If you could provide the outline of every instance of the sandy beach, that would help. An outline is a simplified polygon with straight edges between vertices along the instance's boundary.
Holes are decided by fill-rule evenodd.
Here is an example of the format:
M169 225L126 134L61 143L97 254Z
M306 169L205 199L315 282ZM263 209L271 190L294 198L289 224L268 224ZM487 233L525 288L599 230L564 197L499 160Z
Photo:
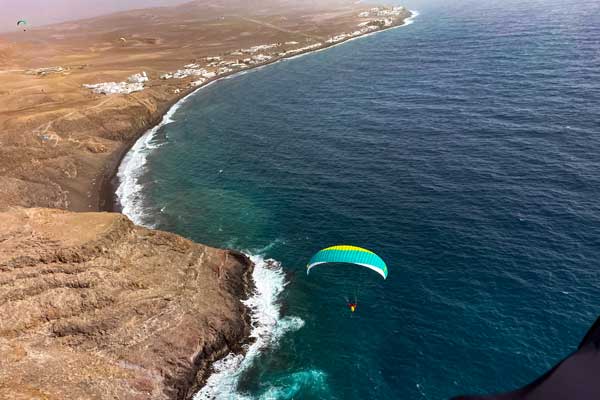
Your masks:
M77 399L87 397L99 398L154 399L190 398L207 377L211 363L231 352L240 352L250 329L248 310L240 302L252 293L252 262L242 254L196 244L172 234L136 227L122 214L97 212L114 210L114 176L124 155L144 132L160 122L166 112L183 97L208 84L237 73L402 25L411 14L407 9L370 6L344 1L299 4L284 1L234 2L196 1L179 6L130 11L0 35L0 290L0 398Z

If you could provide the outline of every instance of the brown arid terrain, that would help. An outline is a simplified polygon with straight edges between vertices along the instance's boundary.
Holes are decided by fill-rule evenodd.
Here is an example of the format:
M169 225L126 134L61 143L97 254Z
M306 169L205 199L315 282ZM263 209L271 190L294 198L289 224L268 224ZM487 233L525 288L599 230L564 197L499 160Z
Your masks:
M105 212L113 207L110 182L124 153L143 132L158 122L172 104L201 85L236 72L328 46L369 32L400 25L411 12L395 9L393 17L386 17L392 8L373 11L372 7L339 0L316 2L276 0L198 0L180 6L129 11L91 19L0 34L0 399L189 399L208 374L210 363L231 351L240 351L249 331L249 312L240 301L251 291L252 263L240 253L201 246L173 234L136 227L122 214ZM109 89L82 86L109 82L124 82L107 86L130 93L102 94Z
M0 233L0 371L0 399L181 399L190 397L197 383L204 379L210 362L232 351L238 351L249 332L249 314L238 298L243 298L251 279L251 263L243 254L206 247L172 234L134 226L125 216L115 213L76 213L52 209L23 208L0 214L3 229Z
M206 57L223 57L236 50L264 44L282 43L283 50L322 43L339 33L355 31L362 19L357 16L366 7L342 2L327 2L326 8L301 2L288 4L284 2L244 1L238 6L234 3L202 0L176 7L125 12L97 18L0 35L0 207L12 205L62 208L77 211L100 210L109 206L99 194L103 193L102 186L112 174L123 153L141 132L157 122L170 105L189 91L192 78L163 80L158 78L163 74L178 70L191 63L206 63ZM127 95L108 96L94 93L81 85L112 81L119 82L144 70L149 77L145 90ZM37 69L62 67L58 72ZM249 55L235 55L228 58L243 58Z

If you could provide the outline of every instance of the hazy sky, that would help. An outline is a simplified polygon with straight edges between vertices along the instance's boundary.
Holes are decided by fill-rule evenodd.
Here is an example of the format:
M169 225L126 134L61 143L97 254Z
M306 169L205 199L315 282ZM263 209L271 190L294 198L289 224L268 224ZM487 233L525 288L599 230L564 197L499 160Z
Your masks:
M183 3L190 0L0 0L0 31L7 31L16 29L16 20L23 19L27 20L29 25L35 26L75 19L95 16L122 10Z

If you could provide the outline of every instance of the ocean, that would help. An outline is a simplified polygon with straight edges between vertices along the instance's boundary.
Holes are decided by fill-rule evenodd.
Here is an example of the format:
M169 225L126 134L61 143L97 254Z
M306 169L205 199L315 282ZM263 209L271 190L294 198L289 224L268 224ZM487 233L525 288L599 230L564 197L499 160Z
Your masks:
M120 167L118 196L125 213L138 223L177 233L208 245L238 249L250 254L257 265L254 276L258 292L246 302L254 311L254 343L244 356L231 355L215 365L215 372L195 399L445 399L453 395L508 390L527 383L575 349L600 310L600 2L579 0L410 1L403 4L420 13L413 24L225 79L199 90L172 109L160 126L148 132L129 153ZM390 276L385 281L372 271L354 267L317 267L307 277L304 265L317 250L334 244L352 244L373 250L387 262ZM350 314L345 301L357 298L357 313Z

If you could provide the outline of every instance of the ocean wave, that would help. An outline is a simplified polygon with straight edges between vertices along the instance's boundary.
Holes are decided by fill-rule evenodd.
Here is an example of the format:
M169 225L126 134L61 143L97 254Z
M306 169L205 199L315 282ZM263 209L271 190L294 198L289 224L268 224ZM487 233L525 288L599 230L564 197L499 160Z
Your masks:
M286 375L272 383L268 389L258 398L261 400L291 400L296 398L301 393L309 392L321 398L331 399L333 397L329 393L329 389L327 383L327 375L321 370L310 369L296 372Z
M414 10L410 10L411 12L411 16L405 20L402 26L407 26L413 24L415 19L420 15L418 11Z
M152 226L144 219L145 213L142 194L143 186L140 182L148 156L153 150L163 145L156 142L155 137L160 128L170 123L174 122L173 116L183 103L190 95L184 97L169 109L162 119L160 123L147 131L141 136L127 153L120 164L117 174L119 185L116 191L117 198L122 209L122 213L128 216L134 223L150 227Z
M287 333L301 329L304 324L303 320L298 317L292 316L281 317L279 298L287 283L280 263L271 259L264 259L261 255L249 256L255 266L253 276L255 287L255 293L243 303L252 311L252 326L251 337L254 341L245 350L245 354L230 354L213 364L213 373L207 380L205 386L195 395L194 400L233 399L248 399L252 398L237 392L238 383L243 372L249 368L263 349L276 347L283 336Z

